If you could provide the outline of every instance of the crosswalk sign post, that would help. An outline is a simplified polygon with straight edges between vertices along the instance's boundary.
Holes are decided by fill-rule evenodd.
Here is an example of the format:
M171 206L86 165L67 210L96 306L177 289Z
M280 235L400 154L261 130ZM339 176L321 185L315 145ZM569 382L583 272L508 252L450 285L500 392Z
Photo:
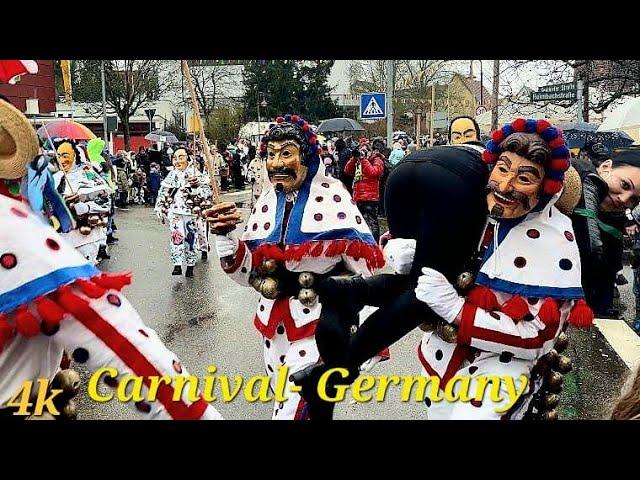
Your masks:
M386 119L386 93L363 93L360 97L360 119L365 120L369 120Z

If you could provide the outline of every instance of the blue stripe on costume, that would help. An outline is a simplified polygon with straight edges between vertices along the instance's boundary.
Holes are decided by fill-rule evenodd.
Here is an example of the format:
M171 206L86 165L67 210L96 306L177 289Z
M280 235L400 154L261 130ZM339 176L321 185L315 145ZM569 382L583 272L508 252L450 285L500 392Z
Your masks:
M528 297L542 298L549 297L564 300L580 299L584 298L583 290L579 287L571 287L565 288L542 286L532 286L520 284L497 278L491 279L483 272L479 272L476 279L476 283L496 290L502 292Z
M54 291L60 287L73 281L79 278L88 278L102 273L91 264L85 264L80 266L62 268L28 282L12 290L0 295L0 313L6 313L12 311L21 305L28 303L41 296Z

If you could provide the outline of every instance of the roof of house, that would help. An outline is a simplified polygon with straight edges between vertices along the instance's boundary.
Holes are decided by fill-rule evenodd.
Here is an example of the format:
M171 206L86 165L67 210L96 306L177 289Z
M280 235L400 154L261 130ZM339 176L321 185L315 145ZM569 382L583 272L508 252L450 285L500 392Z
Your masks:
M469 91L473 94L479 106L482 102L487 109L491 109L493 106L493 96L486 87L482 86L482 96L481 93L481 82L472 77L459 75L460 79Z

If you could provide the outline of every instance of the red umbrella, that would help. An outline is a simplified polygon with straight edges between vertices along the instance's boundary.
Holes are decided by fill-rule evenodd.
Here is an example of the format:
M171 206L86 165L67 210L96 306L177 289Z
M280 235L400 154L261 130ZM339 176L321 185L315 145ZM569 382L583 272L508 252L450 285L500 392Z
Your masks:
M19 76L29 73L34 74L38 72L38 66L36 62L32 60L0 60L0 81L13 84L17 81Z
M90 140L97 137L85 126L79 123L64 119L66 120L57 120L44 125L37 130L37 133L40 139L47 140L50 136L51 139L58 138L64 138L76 140Z

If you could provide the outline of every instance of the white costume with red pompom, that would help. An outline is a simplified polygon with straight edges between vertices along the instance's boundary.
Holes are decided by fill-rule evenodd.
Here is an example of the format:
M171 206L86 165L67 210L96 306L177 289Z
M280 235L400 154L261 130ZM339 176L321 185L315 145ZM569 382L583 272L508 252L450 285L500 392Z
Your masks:
M130 282L129 276L101 273L50 227L41 222L24 204L0 194L0 409L5 408L7 402L26 381L42 378L51 379L58 368L64 349L77 361L92 370L107 366L116 368L121 376L131 374L143 377L146 393L150 375L188 375L178 358L164 346L154 331L146 326L119 290ZM181 401L172 401L173 387L164 383L158 391L157 401L150 403L142 401L131 405L145 418L201 419L221 419L219 413L202 399L190 403L185 389ZM112 387L117 386L118 378L104 379Z

